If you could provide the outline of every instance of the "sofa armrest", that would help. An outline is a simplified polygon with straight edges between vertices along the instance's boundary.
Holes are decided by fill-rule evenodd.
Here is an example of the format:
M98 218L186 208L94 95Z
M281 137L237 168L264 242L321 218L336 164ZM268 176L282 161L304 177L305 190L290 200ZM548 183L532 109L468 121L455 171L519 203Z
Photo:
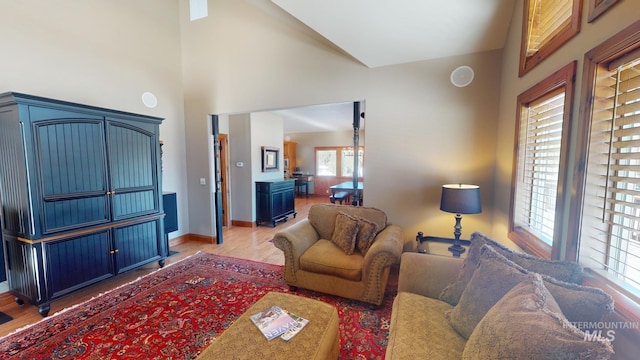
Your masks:
M311 224L308 219L304 219L299 222L275 234L273 241L274 245L279 249L283 251L285 258L285 271L297 271L299 268L299 257L310 247L319 240L319 235Z
M403 244L403 230L397 225L389 225L379 233L364 257L363 270L363 277L367 278L368 272L373 271L373 267L377 262L376 266L387 267L399 263L402 252ZM382 257L385 258L381 261L375 262L374 259Z
M438 299L443 289L457 278L458 273L463 263L463 259L451 257L435 255L406 252L401 255L399 278L399 284L398 291L410 292L436 299Z

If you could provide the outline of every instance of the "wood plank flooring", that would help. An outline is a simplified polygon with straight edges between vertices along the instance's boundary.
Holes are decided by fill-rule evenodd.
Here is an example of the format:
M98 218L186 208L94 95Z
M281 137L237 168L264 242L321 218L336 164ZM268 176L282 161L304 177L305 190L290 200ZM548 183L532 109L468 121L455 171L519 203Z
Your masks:
M309 208L315 203L328 203L328 198L324 196L311 196L307 198L296 198L296 210L298 214L294 220L291 216L287 222L279 224L275 228L264 226L250 228L246 227L235 227L223 229L223 237L224 243L220 245L207 243L199 241L172 241L171 250L180 252L168 258L166 264L175 262L200 251L280 265L284 264L284 254L270 242L275 233L302 220L307 218ZM133 281L139 277L158 269L158 263L154 262L145 266L106 280L75 292L52 302L50 314L53 314L63 309L85 301L120 285ZM37 307L29 304L17 305L9 293L0 294L0 311L13 317L13 321L0 325L0 337L9 334L15 330L36 322L43 318L38 314Z

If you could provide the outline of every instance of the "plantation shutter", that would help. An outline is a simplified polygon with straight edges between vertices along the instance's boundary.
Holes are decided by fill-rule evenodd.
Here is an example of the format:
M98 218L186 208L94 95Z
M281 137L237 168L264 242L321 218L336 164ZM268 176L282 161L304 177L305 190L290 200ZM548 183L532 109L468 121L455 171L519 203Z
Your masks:
M565 92L564 88L560 88L535 101L523 110L526 114L521 118L518 145L518 161L515 208L514 214L515 218L514 224L528 231L551 246L553 240L556 203L562 134Z
M572 11L573 0L530 0L529 5L528 32L526 57L532 56L566 27L570 26Z
M636 294L640 294L640 55L635 53L631 61L627 55L624 63L617 62L608 68L602 67L598 69L591 128L584 202L579 253L579 261L583 265L599 271L609 278Z

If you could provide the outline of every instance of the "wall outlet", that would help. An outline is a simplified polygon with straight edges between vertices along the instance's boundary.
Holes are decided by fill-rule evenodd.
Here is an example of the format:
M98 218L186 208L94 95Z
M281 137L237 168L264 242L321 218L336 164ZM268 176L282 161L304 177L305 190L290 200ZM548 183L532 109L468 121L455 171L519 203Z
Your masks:
M206 179L204 178L200 178L200 185L206 185Z

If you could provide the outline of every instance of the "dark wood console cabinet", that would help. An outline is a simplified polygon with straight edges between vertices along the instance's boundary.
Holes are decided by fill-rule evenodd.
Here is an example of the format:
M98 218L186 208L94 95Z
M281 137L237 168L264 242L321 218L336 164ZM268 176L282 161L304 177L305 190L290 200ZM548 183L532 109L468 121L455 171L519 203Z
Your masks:
M164 234L159 141L159 125L163 119L15 93L5 93L0 95L0 190L2 194L2 237L5 247L7 276L10 290L19 304L26 301L38 306L43 317L48 314L52 300L86 286L154 261L163 266L167 252Z
M264 181L256 182L256 222L259 227L261 223L269 222L274 228L278 222L287 220L289 215L296 216L295 205L295 180L286 180Z

